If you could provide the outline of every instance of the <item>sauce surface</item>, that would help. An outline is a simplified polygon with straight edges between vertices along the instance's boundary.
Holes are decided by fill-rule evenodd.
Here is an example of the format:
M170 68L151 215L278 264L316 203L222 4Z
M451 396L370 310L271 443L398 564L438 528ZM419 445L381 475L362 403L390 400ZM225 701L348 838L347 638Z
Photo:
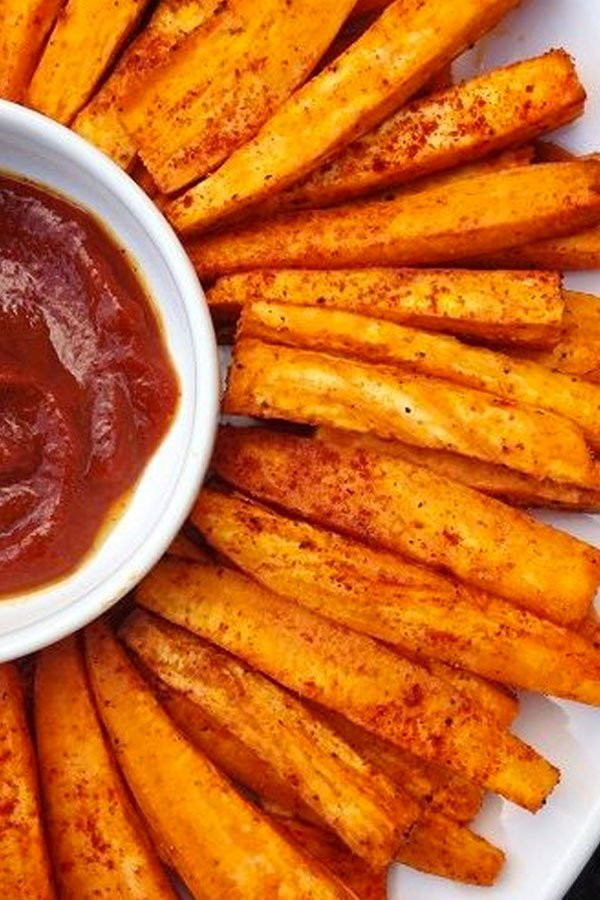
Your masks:
M178 400L178 384L150 301L127 255L89 213L37 186L0 174L0 593L16 592L44 584L74 569L93 545L113 505L133 485L172 421Z

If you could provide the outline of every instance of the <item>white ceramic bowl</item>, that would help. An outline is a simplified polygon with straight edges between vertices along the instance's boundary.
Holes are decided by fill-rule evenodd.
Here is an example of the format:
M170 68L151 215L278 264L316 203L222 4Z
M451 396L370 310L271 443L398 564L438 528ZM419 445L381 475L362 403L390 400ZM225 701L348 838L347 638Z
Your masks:
M0 599L0 661L15 658L51 643L96 618L130 590L157 561L185 519L207 469L218 417L218 363L214 333L202 290L184 250L167 222L138 186L110 160L74 133L42 116L11 103L0 100L0 171L28 178L57 191L92 212L130 253L153 299L181 385L181 397L177 414L164 440L148 464L123 515L97 549L75 572L58 582L14 599Z

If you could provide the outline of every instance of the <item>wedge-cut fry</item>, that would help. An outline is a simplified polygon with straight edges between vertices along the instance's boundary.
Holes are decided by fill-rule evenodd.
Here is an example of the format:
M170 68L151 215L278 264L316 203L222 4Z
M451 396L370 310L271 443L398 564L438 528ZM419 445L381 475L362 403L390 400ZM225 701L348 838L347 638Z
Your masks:
M220 432L213 462L214 471L237 488L313 521L451 573L470 584L489 591L563 625L579 623L587 613L600 581L600 558L598 552L581 541L534 520L523 513L457 483L395 457L372 450L340 446L258 428L226 428Z
M589 487L599 482L582 430L574 422L549 412L514 403L477 390L397 368L365 364L321 353L278 346L247 338L236 343L224 404L226 413L269 419L284 419L301 424L322 425L374 434L385 439L394 439L434 449L445 449L494 463L502 464L534 476Z
M244 800L210 762L182 736L104 624L97 623L86 630L86 649L89 672L99 711L112 742L117 759L151 831L168 850L170 860L192 893L198 896L219 896L244 899L253 896L309 900L348 897L347 892L284 840L252 806Z
M244 310L238 335L302 349L322 351L356 359L362 362L401 367L487 392L510 401L547 410L572 420L580 426L591 446L600 449L600 387L548 369L534 362L513 360L509 355L483 348L469 346L448 335L433 335L385 320L343 311L258 301Z
M316 435L322 440L332 442L342 441L346 446L365 447L381 453L400 457L410 463L430 469L437 474L461 483L512 505L530 507L542 507L593 512L600 510L600 491L587 490L571 485L536 479L503 466L479 461L448 451L419 448L397 441L384 441L370 435L319 428Z
M198 561L204 561L207 557L206 552L196 543L187 536L184 532L180 532L174 539L169 546L167 550L167 554L173 556L186 559Z
M325 207L337 204L352 198L416 179L428 174L472 162L482 157L531 140L537 136L577 117L583 110L585 94L569 55L561 50L554 50L544 55L492 71L403 108L372 131L355 141L337 157L279 195L276 210Z
M517 246L478 258L475 264L495 268L504 267L546 270L574 271L596 269L600 268L600 225L593 226L566 236L553 237Z
M537 810L557 782L558 772L538 754L439 679L365 635L347 629L265 589L236 571L212 565L165 559L139 585L136 596L141 605L179 625L207 638L306 698L335 709L362 726L423 757L452 767L457 771L529 809Z
M152 847L130 799L106 744L88 687L83 656L76 638L71 637L42 652L37 661L35 679L35 710L37 745L49 838L55 870L61 893L65 898L124 897L146 900L175 900L176 895Z
M330 43L352 7L352 0L346 0L324 5L316 0L297 0L292 4L271 0L239 0L235 3L223 4L206 27L197 30L181 43L163 66L130 85L122 96L121 117L139 149L141 157L162 192L167 193L180 189L215 169L238 147L253 137L261 126L306 78Z
M401 785L428 808L464 824L473 820L480 810L484 794L480 787L439 765L416 757L394 744L351 722L342 715L313 704L314 709L361 755L392 780Z
M290 185L358 136L376 125L401 105L446 64L496 24L509 10L517 5L518 0L463 0L459 7L446 0L396 0L346 52L297 91L278 109L252 140L232 154L218 171L190 190L169 207L169 214L177 228L183 231L203 229Z
M46 40L64 0L3 0L0 10L0 98L21 102Z
M56 900L51 872L43 831L35 759L27 724L22 686L16 667L11 663L0 664L0 757L2 764L0 783L0 883L5 898L26 898L30 900Z
M105 0L67 0L66 5L55 26L28 88L26 98L27 105L64 124L69 124L88 100L107 69L135 27L149 0L115 0L108 15Z
M222 727L228 728L238 739L272 767L279 779L293 785L300 798L359 856L376 868L388 865L420 815L420 808L412 799L361 759L356 752L292 696L259 673L196 637L144 612L137 612L123 625L120 633L126 643L161 680L199 705Z
M73 124L73 129L101 149L123 168L129 169L136 156L137 146L120 119L121 98L166 61L172 50L186 37L215 15L221 5L221 0L160 0L151 20L122 56L113 73L91 100L78 115Z
M273 816L275 822L284 832L289 839L295 843L305 852L317 859L343 883L349 886L360 900L387 900L387 873L385 869L377 871L373 870L358 857L349 852L334 834L323 829L284 814Z
M474 257L541 238L564 234L596 223L600 217L600 162L588 161L549 164L511 168L398 197L392 200L365 200L329 209L282 214L264 222L214 235L190 244L188 249L200 275L208 278L256 268L353 268L377 265L392 266L433 265ZM182 215L174 218L176 226L185 229L194 204L184 207L183 197L179 202Z
M560 276L556 273L418 269L370 268L351 270L317 270L301 269L259 270L221 278L207 291L207 302L218 323L230 327L243 307L259 300L346 310L433 331L447 332L483 341L549 347L556 343L561 333L564 308Z
M272 590L342 624L395 645L412 654L447 663L509 685L600 705L600 654L581 637L483 592L463 588L444 576L396 556L304 522L296 521L240 496L206 488L200 494L191 518L212 546L242 570ZM494 714L507 727L519 710L514 698L486 682L478 682L459 669L438 668L430 661L430 670Z

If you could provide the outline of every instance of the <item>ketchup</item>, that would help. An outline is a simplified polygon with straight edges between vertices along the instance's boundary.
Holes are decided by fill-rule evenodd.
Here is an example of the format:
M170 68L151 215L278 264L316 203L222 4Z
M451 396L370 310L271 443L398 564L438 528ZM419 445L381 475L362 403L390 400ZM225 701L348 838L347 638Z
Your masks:
M172 421L178 400L178 384L152 305L127 255L89 213L38 186L0 174L0 593L16 592L44 584L74 569L93 545L113 506L135 483Z

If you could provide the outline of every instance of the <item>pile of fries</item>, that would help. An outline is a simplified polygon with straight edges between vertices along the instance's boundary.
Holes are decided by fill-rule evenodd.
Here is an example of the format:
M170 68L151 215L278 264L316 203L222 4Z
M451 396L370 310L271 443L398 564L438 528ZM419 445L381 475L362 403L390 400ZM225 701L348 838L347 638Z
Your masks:
M184 236L222 341L235 343L212 472L179 539L117 614L38 654L33 677L33 738L28 727L26 680L16 665L1 667L0 880L7 897L175 897L166 870L173 870L196 898L385 899L388 866L395 862L464 883L493 885L505 855L470 828L487 789L535 813L559 782L559 770L511 732L522 689L600 707L600 626L592 605L600 582L600 551L531 517L527 507L600 512L600 299L562 289L562 270L600 268L600 160L573 157L539 137L582 114L586 95L569 55L561 49L452 85L449 63L501 20L518 0L342 0L327 5L310 0L115 0L109 17L101 0L6 0L0 13L0 95L29 105L76 129L133 174Z

